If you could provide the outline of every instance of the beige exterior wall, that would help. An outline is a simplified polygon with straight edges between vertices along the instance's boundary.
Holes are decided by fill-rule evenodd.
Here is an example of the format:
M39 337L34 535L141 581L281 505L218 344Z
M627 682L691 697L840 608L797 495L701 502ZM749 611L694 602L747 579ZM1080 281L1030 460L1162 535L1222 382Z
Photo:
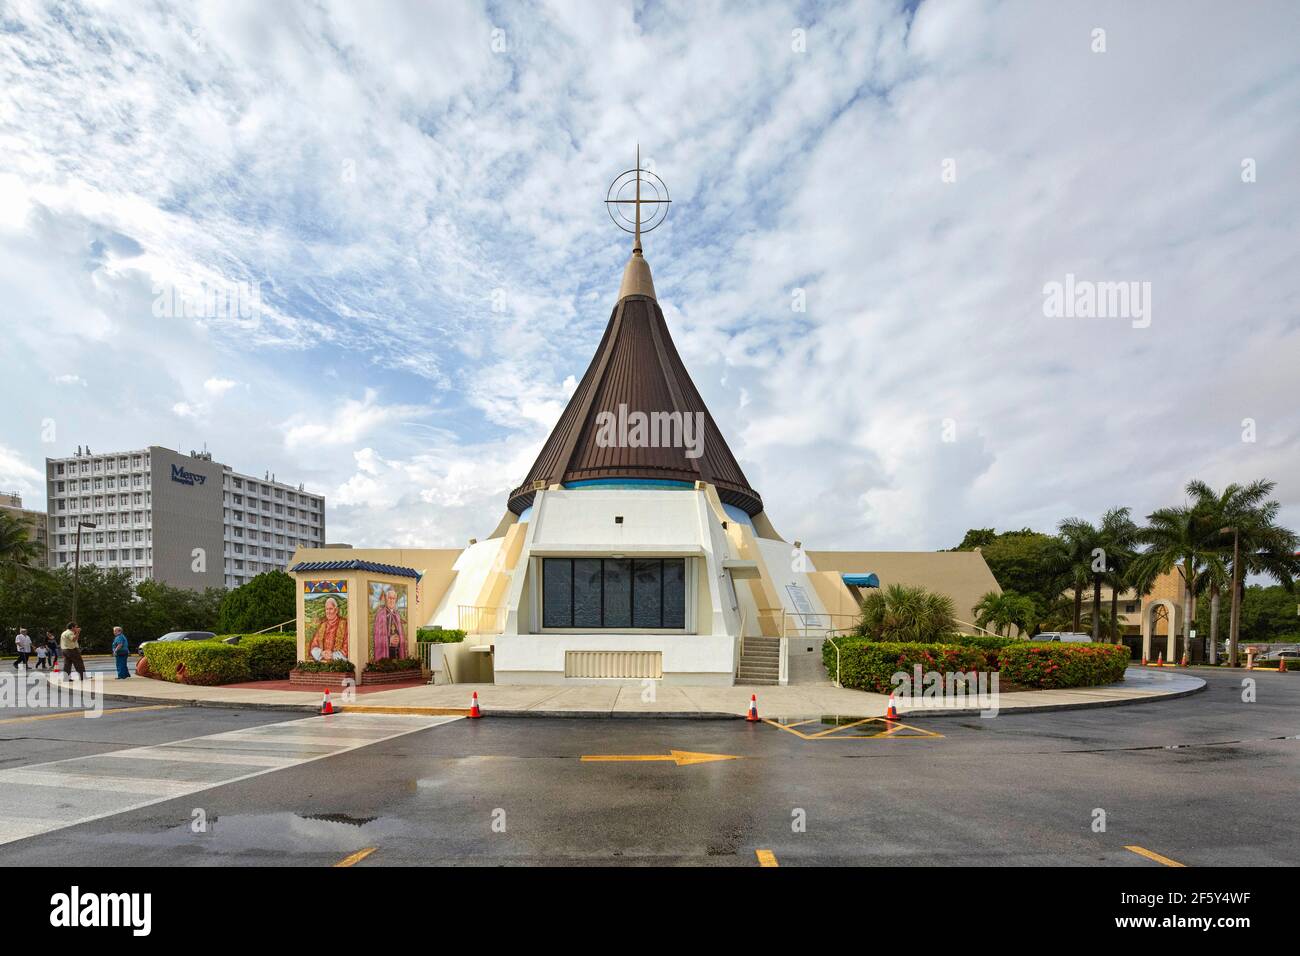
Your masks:
M1001 589L981 554L977 551L961 552L843 552L809 551L808 556L819 572L854 573L876 573L882 588L894 584L920 586L948 596L953 600L958 621L973 622L975 617L974 607L987 592L1001 593ZM962 631L974 631L973 627L963 626Z

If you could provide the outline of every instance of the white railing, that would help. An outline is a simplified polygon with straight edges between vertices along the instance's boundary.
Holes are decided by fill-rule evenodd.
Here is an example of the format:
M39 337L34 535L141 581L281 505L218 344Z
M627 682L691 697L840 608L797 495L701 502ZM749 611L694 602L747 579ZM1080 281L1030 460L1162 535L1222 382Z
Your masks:
M458 605L458 628L468 634L500 634L504 626L506 615L506 607L474 606Z
M788 638L782 637L779 644L779 662L778 683L781 685L787 685L789 676L788 663Z

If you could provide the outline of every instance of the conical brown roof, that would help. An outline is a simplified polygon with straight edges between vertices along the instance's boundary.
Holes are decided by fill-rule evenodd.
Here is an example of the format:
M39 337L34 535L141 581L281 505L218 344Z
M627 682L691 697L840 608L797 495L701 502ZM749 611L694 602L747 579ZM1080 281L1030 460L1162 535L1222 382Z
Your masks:
M596 354L524 482L510 494L509 508L518 515L533 502L535 481L551 484L598 479L649 479L683 481L701 480L715 485L722 501L739 507L752 516L762 510L761 496L750 486L693 383L671 339L664 317L649 285L649 294L623 294L614 309ZM703 452L697 457L687 457L688 447L630 447L597 440L604 411L618 419L622 405L624 422L633 412L691 414L702 413L703 433L696 446ZM646 284L650 273L637 253L629 264L629 272L643 272ZM625 275L623 292L631 288Z

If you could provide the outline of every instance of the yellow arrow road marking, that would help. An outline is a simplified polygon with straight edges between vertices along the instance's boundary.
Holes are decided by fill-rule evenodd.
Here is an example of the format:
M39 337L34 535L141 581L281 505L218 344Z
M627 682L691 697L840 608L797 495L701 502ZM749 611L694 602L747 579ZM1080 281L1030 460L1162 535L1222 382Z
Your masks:
M1180 863L1162 855L1136 845L1126 845L1124 848L1134 853L1152 860L1165 866L1172 867L1185 868L1185 864Z
M779 867L779 864L773 852L765 849L759 849L755 851L760 867Z
M332 866L337 867L350 867L364 859L376 851L377 847L369 847L353 853Z
M582 762L649 762L672 761L678 766L683 766L718 761L740 759L740 757L731 755L711 754L672 750L666 755L584 755L580 758Z

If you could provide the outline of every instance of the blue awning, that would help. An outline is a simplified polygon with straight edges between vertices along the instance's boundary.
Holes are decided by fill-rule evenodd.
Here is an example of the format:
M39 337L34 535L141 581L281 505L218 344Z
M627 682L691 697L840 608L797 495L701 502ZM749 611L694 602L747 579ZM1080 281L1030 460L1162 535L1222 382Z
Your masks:
M874 573L843 573L842 578L844 585L862 588L877 588L880 586L878 576Z

